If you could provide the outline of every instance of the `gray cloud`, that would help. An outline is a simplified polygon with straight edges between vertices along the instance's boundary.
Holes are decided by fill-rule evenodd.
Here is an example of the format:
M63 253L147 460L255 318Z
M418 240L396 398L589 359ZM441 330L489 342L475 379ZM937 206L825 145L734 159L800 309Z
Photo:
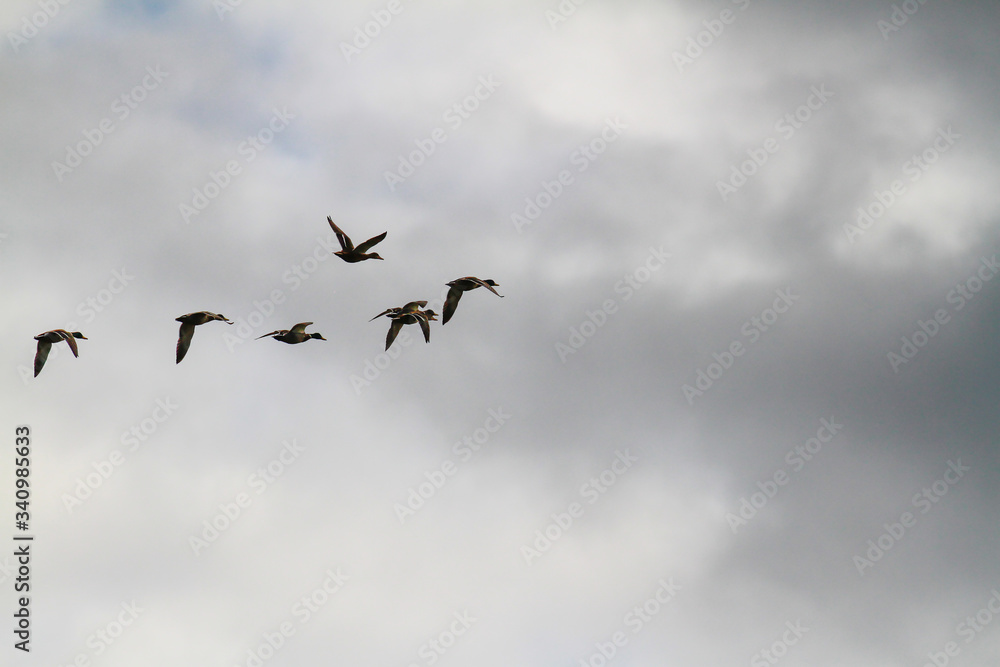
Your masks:
M921 665L952 641L967 664L986 664L996 653L993 629L960 625L989 603L997 584L994 342L999 298L991 267L996 250L996 11L992 4L929 1L884 38L879 25L906 3L585 3L551 28L559 3L514 2L472 9L450 2L368 6L240 3L224 14L200 3L66 4L23 43L13 39L42 7L25 1L0 10L4 30L0 240L7 426L32 426L33 649L37 659L68 665L80 654L102 664L250 663L284 637L266 663L432 664L596 664L615 645L610 665L758 663L794 627L805 627L782 661ZM416 299L441 300L448 281L466 274L497 280L503 300L480 289L466 294L448 326L433 325L430 345L410 326L386 355L381 310ZM38 378L30 378L35 334L73 324L86 334L78 358L55 350ZM329 214L358 242L387 230L382 262L347 264L333 256ZM199 326L185 362L173 363L179 315L206 308L238 322ZM291 346L253 337L303 321L329 339ZM110 645L96 638L132 603L143 609ZM377 34L348 58L343 48L381 16ZM817 450L821 418L844 426ZM655 600L662 579L679 586L669 603ZM385 173L400 172L400 158L414 169L391 189ZM89 152L59 179L68 151ZM332 572L347 575L335 592L323 588ZM302 451L281 463L283 442ZM860 207L874 220L855 230Z

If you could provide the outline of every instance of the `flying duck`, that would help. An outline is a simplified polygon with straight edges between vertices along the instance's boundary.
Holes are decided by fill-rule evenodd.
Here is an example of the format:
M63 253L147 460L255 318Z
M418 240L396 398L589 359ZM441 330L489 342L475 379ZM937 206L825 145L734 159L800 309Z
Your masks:
M334 254L340 257L346 262L353 263L369 259L375 259L382 260L383 258L376 253L367 253L367 251L386 238L387 232L371 238L356 247L353 244L350 238L333 222L332 217L328 216L328 223L334 231L343 250L334 252Z
M463 292L472 290L481 287L485 287L490 291L503 298L494 288L500 285L491 279L484 280L471 276L454 280L446 284L450 287L443 308L443 319L442 324L446 324L452 317L456 309Z
M270 336L277 340L281 341L288 344L296 344L304 342L311 339L327 340L319 333L305 333L305 328L314 322L304 322L295 325L289 330L277 330L261 336L257 339Z
M404 324L419 324L424 335L425 343L429 343L430 337L429 321L437 321L437 314L432 310L420 310L421 307L426 306L427 301L415 301L398 308L390 308L376 316L372 320L385 315L393 321L387 334L385 350L388 350Z
M75 339L87 339L81 332L68 332L64 330L52 330L35 336L34 339L38 341L36 353L34 360L34 376L37 377L44 365L51 350L52 344L65 340L66 341L75 357L78 357L78 346Z
M176 348L176 363L180 363L185 356L191 343L195 327L204 323L217 320L226 322L231 325L234 323L223 315L213 313L205 311L190 313L176 318L176 320L182 323L179 330L179 336Z

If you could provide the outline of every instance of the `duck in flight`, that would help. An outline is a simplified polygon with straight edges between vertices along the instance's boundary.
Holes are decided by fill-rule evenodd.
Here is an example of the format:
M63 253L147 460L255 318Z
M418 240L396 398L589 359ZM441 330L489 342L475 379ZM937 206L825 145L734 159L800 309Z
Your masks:
M384 315L390 318L392 322L386 338L385 350L389 349L404 324L419 324L425 339L425 343L429 343L430 337L429 321L437 321L437 314L432 310L419 310L428 304L425 300L406 303L403 307L390 308L373 317L371 321Z
M346 262L353 263L371 259L375 259L382 260L383 258L376 253L368 253L367 251L386 238L387 232L371 238L356 247L353 244L351 240L334 222L330 216L328 216L328 223L334 231L341 246L342 250L333 253L340 257Z
M428 302L424 300L410 302L401 307L392 307L387 309L369 320L371 321L385 315L391 318L407 313L419 312L419 309L425 307Z
M65 340L73 353L74 357L78 357L78 346L75 339L87 339L81 332L70 332L63 330L52 330L35 336L34 339L38 341L36 353L34 360L34 376L37 377L44 365L51 350L52 344Z
M189 348L194 332L195 326L199 325L212 321L224 321L231 325L234 323L223 315L213 313L206 311L199 311L178 317L176 320L182 323L179 330L179 336L176 348L176 363L180 363L185 356Z
M475 289L479 287L484 287L498 296L502 297L494 288L500 285L491 279L485 279L485 280L470 276L454 280L446 284L450 287L443 308L443 319L442 324L446 324L452 317L456 309L463 292Z
M304 329L314 322L304 322L295 325L289 330L279 330L262 335L258 339L269 336L275 339L288 344L297 344L312 339L327 340L319 333L305 333Z

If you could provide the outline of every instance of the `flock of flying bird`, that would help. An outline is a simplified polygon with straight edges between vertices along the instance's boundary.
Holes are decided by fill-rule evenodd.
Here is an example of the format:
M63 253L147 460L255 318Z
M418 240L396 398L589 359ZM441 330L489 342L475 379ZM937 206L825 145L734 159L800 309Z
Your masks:
M392 320L386 339L385 350L389 349L404 324L419 324L426 342L430 340L430 321L437 321L437 313L430 309L420 310L427 305L427 301L412 301L400 307L390 307L370 320L385 316ZM354 247L350 238L328 216L328 222L336 235L342 250L333 253L350 264L371 259L384 259L376 253L368 251L387 237L386 231ZM79 357L77 339L87 339L82 333L58 329L45 332L34 337L38 341L33 373L37 377L45 363L53 343L66 341L75 357ZM234 323L223 315L205 311L199 311L175 318L181 323L176 350L176 363L180 363L188 351L196 326L212 321ZM481 279L470 276L457 279L446 284L449 288L443 308L443 325L453 316L463 292L483 287L503 298L494 288L500 286L491 279ZM296 323L290 330L277 330L258 337L269 337L288 344L297 344L312 339L326 340L321 334L304 332L313 322Z

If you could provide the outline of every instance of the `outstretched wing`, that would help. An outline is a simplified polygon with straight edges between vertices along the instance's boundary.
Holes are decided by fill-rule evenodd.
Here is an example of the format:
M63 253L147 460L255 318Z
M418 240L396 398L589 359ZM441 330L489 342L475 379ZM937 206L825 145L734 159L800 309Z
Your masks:
M404 323L400 318L393 318L390 328L387 334L385 350L387 351L398 334Z
M420 300L422 301L415 301L409 302L402 307L400 311L405 313L418 312L420 308L427 306L427 301Z
M276 334L280 334L287 333L287 331L279 330L275 330L275 331L268 333L258 337L256 338L259 339L265 337L272 336Z
M328 216L328 222L335 233L342 248L342 251L350 251L354 249L352 242L348 236L333 222L332 217Z
M430 331L429 322L427 316L422 313L417 313L416 318L422 331L425 339L425 343L429 343L430 337Z
M44 365L51 349L51 342L39 338L36 353L34 360L34 376L37 377Z
M446 324L452 317L456 309L463 292L459 287L453 286L449 289L443 308L443 320L442 324Z
M296 324L289 330L293 333L303 333L306 327L313 324L313 322L305 322Z
M361 253L365 253L374 246L386 238L388 232L384 232L377 236L371 238L366 241L358 246L357 246L356 250Z
M494 288L495 287L488 282L477 278L472 279L479 285L486 288L493 293L503 298Z
M71 334L64 331L60 331L59 334L68 344L74 356L78 358L78 346L76 342L75 337Z
M176 348L176 363L180 363L185 356L190 346L193 335L195 329L195 325L187 322L181 324L179 331L179 337Z

